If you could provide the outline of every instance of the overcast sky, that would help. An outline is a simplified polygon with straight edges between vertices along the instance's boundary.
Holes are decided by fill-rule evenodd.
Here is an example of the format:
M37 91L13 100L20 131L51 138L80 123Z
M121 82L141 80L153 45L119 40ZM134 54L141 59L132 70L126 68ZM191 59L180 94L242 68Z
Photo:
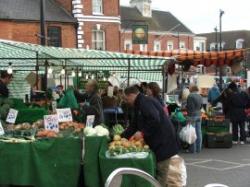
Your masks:
M219 8L225 11L223 18L223 30L240 30L245 29L250 30L250 0L152 0L152 4L154 9L169 11L173 14L195 33L213 32L214 28L219 24ZM129 0L121 0L121 5L129 5Z

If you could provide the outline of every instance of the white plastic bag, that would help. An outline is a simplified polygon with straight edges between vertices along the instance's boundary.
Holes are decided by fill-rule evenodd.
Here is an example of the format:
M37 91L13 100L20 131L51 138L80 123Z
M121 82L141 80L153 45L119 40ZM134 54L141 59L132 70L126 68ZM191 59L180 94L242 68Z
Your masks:
M187 125L183 128L182 129L179 134L179 136L182 141L187 143L191 145L192 144L196 141L197 137L195 128L191 125L189 124Z
M186 166L184 160L178 155L176 155L170 158L170 160L168 174L167 178L168 184L169 187L183 187L187 185L187 175Z

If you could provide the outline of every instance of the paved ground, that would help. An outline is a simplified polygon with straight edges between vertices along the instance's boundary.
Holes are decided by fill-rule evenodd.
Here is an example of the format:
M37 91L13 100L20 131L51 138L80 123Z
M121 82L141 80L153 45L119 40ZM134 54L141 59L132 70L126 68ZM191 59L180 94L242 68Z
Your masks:
M227 185L230 187L250 187L250 143L245 145L235 145L230 149L203 149L200 154L182 154L186 162L188 175L188 187L203 187L207 184L214 183L219 183Z

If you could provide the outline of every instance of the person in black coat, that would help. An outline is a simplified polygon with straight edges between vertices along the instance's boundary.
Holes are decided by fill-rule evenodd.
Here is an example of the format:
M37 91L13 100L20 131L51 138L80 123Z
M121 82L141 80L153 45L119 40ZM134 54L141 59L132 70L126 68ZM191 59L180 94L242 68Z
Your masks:
M167 184L167 178L166 178L168 170L170 158L176 155L179 150L176 137L173 126L169 118L164 112L162 105L156 100L152 98L144 96L136 87L128 87L125 91L125 99L128 104L134 106L135 115L134 120L128 127L122 135L122 137L129 139L131 137L135 135L137 136L137 131L143 132L142 133L145 141L149 146L151 150L155 153L157 162L158 178L159 182L164 186L168 185Z
M228 112L231 123L232 121L233 139L233 143L238 143L239 139L238 134L238 130L240 127L240 143L243 144L246 140L245 124L246 118L246 114L245 109L247 108L248 100L248 95L244 92L239 90L237 86L233 81L229 86L228 88L232 90L232 92L229 97L228 100Z

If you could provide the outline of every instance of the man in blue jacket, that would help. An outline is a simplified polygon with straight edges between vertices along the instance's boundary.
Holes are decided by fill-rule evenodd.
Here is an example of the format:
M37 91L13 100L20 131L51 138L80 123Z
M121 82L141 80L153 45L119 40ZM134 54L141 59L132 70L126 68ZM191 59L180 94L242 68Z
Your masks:
M129 138L135 135L138 131L142 132L144 140L149 146L151 150L155 153L157 162L157 177L162 186L168 186L167 176L169 165L170 158L174 156L178 153L178 148L177 141L174 129L172 124L159 102L152 98L144 96L143 94L139 93L139 90L135 87L129 87L125 89L125 97L127 104L134 106L135 116L132 122L122 135L122 137Z

